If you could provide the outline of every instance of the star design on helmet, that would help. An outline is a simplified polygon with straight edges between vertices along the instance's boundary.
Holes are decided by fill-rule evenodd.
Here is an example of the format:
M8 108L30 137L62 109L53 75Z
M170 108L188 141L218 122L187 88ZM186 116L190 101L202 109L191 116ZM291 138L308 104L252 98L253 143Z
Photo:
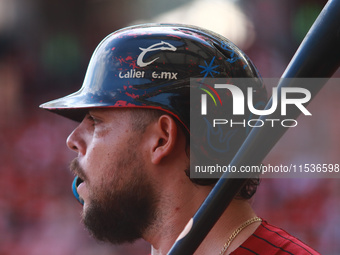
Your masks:
M230 58L227 58L226 61L232 64L233 63L240 59L240 57L236 55L235 57L235 50L228 46L227 43L223 42L222 41L221 48L230 52Z
M213 73L217 74L221 73L215 70L213 69L215 69L220 65L217 65L213 66L213 63L215 59L215 56L214 56L210 63L209 62L209 66L205 60L204 59L205 66L199 65L200 68L203 68L203 72L202 70L201 73L205 73L204 77L205 79L208 75L212 75L210 76L214 77Z

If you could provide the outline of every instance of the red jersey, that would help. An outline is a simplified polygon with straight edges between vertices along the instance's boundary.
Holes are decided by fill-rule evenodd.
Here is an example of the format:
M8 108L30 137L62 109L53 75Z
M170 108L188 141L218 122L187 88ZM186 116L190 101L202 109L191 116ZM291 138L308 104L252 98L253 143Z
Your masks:
M311 254L313 255L320 254L311 248L295 237L292 236L285 231L279 228L269 224L265 221L262 221L261 225L257 228L255 232L241 245L234 251L229 255L252 255L256 254L263 255L300 255Z

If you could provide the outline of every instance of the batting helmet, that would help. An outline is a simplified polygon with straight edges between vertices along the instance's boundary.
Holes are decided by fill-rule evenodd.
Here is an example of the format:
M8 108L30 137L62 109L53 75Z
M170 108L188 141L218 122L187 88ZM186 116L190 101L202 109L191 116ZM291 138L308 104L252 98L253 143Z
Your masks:
M65 97L42 104L40 107L80 122L88 108L99 107L122 107L151 108L165 111L174 116L188 129L190 128L189 113L190 77L214 78L239 77L259 77L258 71L245 54L230 41L215 33L192 26L173 24L146 24L124 28L109 35L98 45L93 54L88 67L83 84L80 90ZM261 81L257 88L265 98L266 93Z

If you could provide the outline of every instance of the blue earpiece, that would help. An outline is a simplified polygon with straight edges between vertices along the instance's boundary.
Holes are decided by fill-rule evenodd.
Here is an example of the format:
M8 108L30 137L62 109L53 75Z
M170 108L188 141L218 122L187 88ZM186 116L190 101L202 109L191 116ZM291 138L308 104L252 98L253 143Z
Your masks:
M78 176L76 176L72 184L72 191L76 199L83 205L84 205L84 202L80 197L77 191L77 187L80 183L80 180Z

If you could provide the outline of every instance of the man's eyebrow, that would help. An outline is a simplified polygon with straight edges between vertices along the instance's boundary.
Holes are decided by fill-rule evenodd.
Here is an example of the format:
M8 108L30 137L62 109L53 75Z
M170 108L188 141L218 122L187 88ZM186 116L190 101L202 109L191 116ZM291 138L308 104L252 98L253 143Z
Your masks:
M112 113L112 108L103 108L97 107L99 108L90 108L87 113L90 114L94 114L99 116L97 117L103 117L108 116L108 114L112 117L115 115L113 114L109 114L111 111Z
M104 108L90 108L88 111L88 113L94 113L94 114L98 113L102 113L106 112Z

